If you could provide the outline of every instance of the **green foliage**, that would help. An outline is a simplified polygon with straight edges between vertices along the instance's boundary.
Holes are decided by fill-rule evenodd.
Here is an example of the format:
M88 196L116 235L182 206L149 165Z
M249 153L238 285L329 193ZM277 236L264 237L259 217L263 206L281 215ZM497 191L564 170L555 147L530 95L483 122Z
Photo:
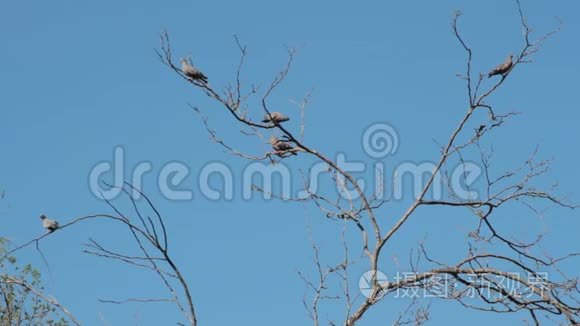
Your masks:
M21 325L37 325L68 326L69 324L65 319L61 317L54 307L36 295L29 288L13 282L22 282L41 292L44 290L41 283L41 273L28 263L23 266L19 265L15 257L7 257L0 261L0 325L20 326ZM6 252L6 239L0 237L0 257L4 256Z

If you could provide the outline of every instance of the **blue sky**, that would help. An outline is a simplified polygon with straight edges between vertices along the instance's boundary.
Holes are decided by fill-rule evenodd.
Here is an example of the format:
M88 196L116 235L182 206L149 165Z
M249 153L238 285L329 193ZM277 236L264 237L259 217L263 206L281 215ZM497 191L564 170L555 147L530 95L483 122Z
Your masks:
M249 48L245 82L268 83L285 62L285 46L295 46L299 51L287 81L272 98L272 104L296 118L299 111L290 103L313 89L311 104L307 109L306 141L331 156L346 152L349 159L374 162L361 150L360 139L365 128L375 122L387 122L398 130L401 148L386 164L432 161L439 154L435 141L444 142L468 106L463 83L454 75L464 69L464 54L450 31L452 11L462 9L462 32L475 51L474 70L485 72L521 47L521 31L515 6L507 1L368 2L363 5L351 2L193 1L104 1L89 3L58 1L5 1L0 4L0 113L0 187L7 195L0 203L0 233L17 245L42 233L37 216L42 212L63 222L92 213L109 211L106 205L91 194L88 184L89 171L99 162L111 160L116 146L125 148L127 170L144 161L151 162L156 173L168 162L178 161L188 165L192 173L181 186L194 190L193 201L177 202L165 199L158 190L154 173L145 177L144 191L149 194L168 221L175 256L189 280L201 324L301 325L308 323L301 301L305 289L295 271L314 272L307 225L311 226L329 264L339 260L341 224L328 221L311 205L240 199L239 182L246 162L227 154L209 140L206 131L186 103L198 105L229 142L260 152L268 148L258 143L245 144L226 113L202 93L190 87L161 64L154 54L163 27L170 32L176 57L190 55L209 77L212 84L222 88L231 80L238 57L232 35L236 33ZM498 171L518 165L539 143L541 157L555 159L551 173L542 179L545 184L558 181L561 193L579 201L576 142L579 138L577 93L579 12L580 4L570 1L523 1L531 25L540 33L554 28L557 15L564 23L562 31L547 43L533 64L522 66L491 100L499 110L524 112L490 137L496 151ZM103 325L102 317L112 325L161 325L179 318L173 307L164 304L111 306L98 303L96 299L163 295L154 276L81 254L82 245L90 236L124 248L131 243L107 223L89 222L51 237L41 244L51 268L47 269L33 248L20 253L20 259L34 263L43 270L48 290L88 325ZM474 225L467 211L421 211L385 253L384 270L396 272L395 259L406 265L410 248L426 237L440 257L452 261L464 250L466 234ZM505 211L502 223L515 234L527 235L526 221L530 220L551 233L543 247L556 255L578 250L578 212L546 206L544 217L522 216L517 209ZM238 188L232 201L213 201L203 198L197 187L196 175L208 161L230 165ZM518 323L525 315L507 317L466 311L455 303L436 303L432 312L433 324L452 324L468 318L476 325ZM396 317L400 303L391 301L373 309L360 325L390 324ZM386 213L402 211L406 201L392 203ZM330 317L343 313L333 305L324 312ZM292 172L310 163L289 161ZM567 267L576 272L580 267L577 263ZM290 128L298 128L294 118Z

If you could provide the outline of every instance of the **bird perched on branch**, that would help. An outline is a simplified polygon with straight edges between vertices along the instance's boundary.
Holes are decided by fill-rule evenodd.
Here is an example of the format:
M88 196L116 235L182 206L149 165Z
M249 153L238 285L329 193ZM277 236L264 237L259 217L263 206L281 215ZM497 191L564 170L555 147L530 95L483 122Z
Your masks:
M44 215L41 215L40 218L42 221L42 226L50 233L54 232L55 230L59 228L59 224L57 221L49 219Z
M184 74L189 78L192 80L196 80L201 81L204 83L208 83L208 78L199 70L191 65L185 58L181 58L180 60L181 64L181 69Z
M513 64L513 56L511 53L502 64L498 66L490 72L489 71L488 78L490 78L496 75L505 75L512 68Z
M271 112L270 114L266 114L261 122L266 123L270 123L277 124L291 120L290 119L290 118L279 112Z
M486 126L485 124L481 124L476 130L476 135L479 136L481 135L484 130L485 130Z
M298 155L292 151L296 148L289 143L285 141L279 140L276 136L272 135L270 138L269 142L272 146L272 148L276 151L278 155L280 155L286 152L287 152L293 155Z

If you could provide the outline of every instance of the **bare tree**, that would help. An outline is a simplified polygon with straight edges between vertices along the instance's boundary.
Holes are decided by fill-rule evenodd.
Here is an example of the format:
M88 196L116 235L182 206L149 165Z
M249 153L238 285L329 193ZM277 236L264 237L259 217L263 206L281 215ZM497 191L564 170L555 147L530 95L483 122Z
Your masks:
M162 216L146 194L126 182L121 189L131 204L133 212L123 213L119 208L106 199L107 204L114 210L115 216L105 216L126 228L137 246L141 254L137 255L129 255L121 252L117 249L109 249L92 238L86 245L83 252L89 254L126 263L133 266L150 270L156 275L170 294L170 298L132 298L120 300L99 300L99 302L117 304L135 302L172 302L181 311L188 323L193 326L197 325L197 319L192 297L188 283L169 253L169 235ZM152 216L145 214L130 192L138 192L145 200L147 208L153 212Z
M200 108L191 106L201 119L211 139L233 155L249 161L264 161L277 164L285 160L302 160L307 156L327 165L326 181L341 190L339 194L323 194L311 190L308 178L304 176L304 197L284 197L271 193L267 195L286 201L308 202L320 210L322 217L334 223L343 223L346 228L340 239L344 255L339 263L324 264L320 248L313 238L312 246L316 276L312 279L303 272L298 273L307 288L303 303L314 325L325 323L322 302L331 301L344 305L344 314L330 318L328 324L354 326L373 308L380 309L382 302L394 299L394 293L419 289L434 293L444 285L447 294L434 299L453 301L470 309L495 313L525 312L532 323L538 325L546 319L577 325L580 315L579 291L577 277L566 275L561 265L580 254L574 253L556 257L541 251L542 234L529 241L517 239L494 219L503 208L512 205L524 205L534 214L538 212L537 203L544 202L570 209L577 207L558 195L556 187L545 189L535 186L537 180L549 171L550 161L538 159L537 150L519 166L504 172L493 169L494 152L481 141L490 138L493 131L504 126L505 122L517 116L517 112L503 112L491 102L492 95L506 86L510 76L532 60L541 47L558 29L534 39L520 3L515 0L523 32L523 43L517 54L493 71L491 84L484 82L487 72L472 72L474 52L462 34L458 25L461 12L456 12L452 20L452 32L466 55L464 74L458 75L465 82L468 107L441 148L434 169L402 216L394 216L388 209L390 204L376 192L365 192L354 176L341 167L339 163L305 141L305 113L311 94L295 103L300 111L300 125L297 131L287 127L285 114L271 109L270 98L287 78L296 52L290 47L286 64L266 87L245 84L243 75L248 49L234 36L240 58L231 81L223 90L213 86L214 81L184 59L189 71L182 71L173 55L168 32L161 33L161 47L157 54L162 62L185 81L211 98L239 124L241 135L256 142L256 150L248 153L220 137ZM39 243L48 236L57 236L76 224L95 219L106 221L128 232L138 254L133 254L109 247L101 241L89 239L82 252L101 258L125 263L133 267L150 271L167 290L168 296L161 298L136 297L99 300L110 304L170 302L182 313L185 324L197 326L197 317L189 284L170 253L169 233L161 214L147 196L126 182L121 189L130 207L127 211L110 201L106 201L113 213L82 216L61 225L53 232L44 234L1 255L0 264L22 249L34 245L43 258ZM393 244L393 240L420 208L428 210L435 206L466 212L473 217L473 229L461 259L450 262L438 258L418 239L416 248L410 248L409 275L392 281L380 279L380 267L385 261L384 249ZM484 173L483 197L474 199L466 199L454 193L448 167L474 157L479 161ZM13 277L6 274L0 278L0 290L6 299L8 293L17 289L42 301L50 312L58 311L74 324L80 324L68 309L24 278ZM394 325L422 325L429 320L430 303L415 297L397 316ZM366 296L352 289L352 281L360 278L352 270L362 265L368 267L367 279L369 287ZM429 195L439 174L443 174L448 190L444 198L431 199ZM12 318L16 312L14 302L7 302L3 317ZM139 192L145 202L137 202L130 192ZM355 232L358 242L352 242L345 232ZM508 281L517 286L517 291L510 290L504 284ZM268 192L255 184L254 189L260 192ZM546 280L545 273L558 276ZM269 141L269 149L264 152L263 145ZM350 196L348 189L353 189L357 196ZM468 126L479 125L475 130Z
M157 54L163 63L187 82L211 98L237 122L243 135L256 140L256 144L263 143L271 134L287 144L282 151L276 146L264 153L260 149L248 154L220 137L200 108L191 106L199 114L212 140L234 155L252 161L266 160L274 164L287 159L298 160L307 155L328 165L328 181L333 183L340 189L353 188L359 197L329 196L308 191L308 180L304 181L307 198L276 197L283 200L309 201L319 208L324 217L337 221L346 221L360 236L359 244L345 243L345 261L330 267L323 267L317 246L313 246L318 277L313 281L300 274L312 296L312 300L303 300L314 325L320 325L319 303L324 300L342 300L347 308L342 325L353 326L372 308L380 309L379 303L386 301L397 291L404 289L418 289L431 290L443 280L450 290L450 295L439 299L455 301L468 308L496 313L527 312L531 321L537 325L542 317L559 319L575 325L580 317L577 278L566 276L559 267L563 261L578 255L574 253L560 257L552 257L539 251L542 234L533 241L521 241L508 234L494 222L493 218L504 206L522 204L534 211L534 206L542 200L568 209L577 207L558 196L555 188L543 189L534 186L535 181L547 172L551 162L538 160L536 152L515 169L499 173L492 170L493 150L485 148L480 140L488 138L492 131L503 126L504 122L515 117L517 112L501 112L491 101L492 95L505 86L511 75L530 62L543 45L558 29L534 39L520 3L516 0L516 6L523 31L523 43L515 56L498 68L490 85L483 82L487 72L473 72L473 51L459 30L460 11L456 12L452 21L452 31L466 55L465 72L458 76L465 81L468 108L442 147L433 171L416 198L402 215L396 218L384 210L389 206L375 193L366 193L354 177L327 155L309 145L304 138L304 108L308 102L309 94L300 105L302 122L298 130L292 130L281 123L265 123L260 120L264 115L271 116L270 98L288 76L296 51L288 48L288 61L267 87L247 86L241 81L247 53L246 47L235 37L240 59L232 81L222 91L211 84L189 78L176 64L168 32L161 33L161 47ZM382 252L420 208L428 209L433 206L444 206L450 209L461 209L472 214L475 227L464 258L455 262L444 262L432 257L425 246L420 244L410 266L413 276L393 282L383 282L378 277L380 263L384 259ZM428 195L438 174L443 173L449 186L451 182L446 168L455 162L464 162L469 155L476 157L485 172L484 198L473 200L465 200L456 195L451 187L445 199L431 200ZM350 278L349 269L354 263L367 263L370 267L370 294L366 297L355 296L348 286ZM428 305L416 309L414 301L394 324L422 324L429 318ZM342 286L342 296L328 295L328 284L331 277L337 278ZM360 246L363 253L360 260L350 261L348 247ZM525 289L519 292L509 292L503 284L506 279ZM541 277L546 271L560 276L558 280L547 280ZM480 250L480 244L492 245L493 253ZM467 126L474 123L480 126L474 130ZM254 190L265 191L256 185Z

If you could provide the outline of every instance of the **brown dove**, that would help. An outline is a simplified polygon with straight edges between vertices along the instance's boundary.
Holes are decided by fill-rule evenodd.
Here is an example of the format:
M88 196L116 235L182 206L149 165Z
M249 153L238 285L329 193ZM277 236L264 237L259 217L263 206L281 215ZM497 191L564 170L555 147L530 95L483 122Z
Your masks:
M183 59L180 59L182 72L189 78L193 80L198 80L204 82L202 83L206 83L208 82L208 78L200 71L196 68L189 64L189 63L185 58L181 58Z
M269 142L272 146L273 149L277 152L278 152L278 155L283 154L283 152L288 152L293 155L298 155L295 153L291 151L295 149L291 144L290 144L277 138L276 136L272 135L270 138Z
M490 78L496 75L504 75L510 70L513 65L513 56L511 53L502 64L498 66L490 72L489 71L488 78Z
M41 215L40 218L42 221L42 226L50 233L54 232L55 230L59 228L59 224L57 221L49 219L44 215Z
M279 112L271 112L270 114L266 114L263 119L262 122L265 123L271 123L278 124L290 120L290 118Z

